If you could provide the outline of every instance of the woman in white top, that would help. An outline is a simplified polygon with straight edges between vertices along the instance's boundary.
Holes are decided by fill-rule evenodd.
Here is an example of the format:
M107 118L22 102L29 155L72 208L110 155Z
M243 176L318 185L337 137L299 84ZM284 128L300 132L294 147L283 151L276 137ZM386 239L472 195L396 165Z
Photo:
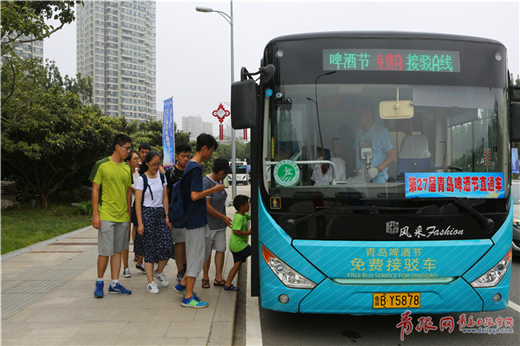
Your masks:
M139 164L139 156L136 151L132 150L126 159L125 158L126 163L130 166L133 177L133 183L131 187L132 193L132 207L135 197L135 192L134 190L136 181L139 176L138 170ZM129 257L129 250L122 250L123 268L124 268L123 273L123 277L127 278L131 278L131 273L129 267L128 261ZM132 232L129 232L129 241L135 242L135 233L136 229L135 225L132 229L132 223L130 220L129 225L129 230L132 230Z
M146 273L148 281L147 289L151 293L159 293L158 285L154 280L154 276L165 288L169 284L163 270L169 258L174 258L174 246L170 231L171 224L168 218L168 207L167 184L165 176L159 172L161 161L160 155L154 151L150 151L141 165L140 170L140 174L135 187L135 205L138 224L137 232L141 235L140 239L134 246L134 251L139 255L144 257ZM157 270L154 271L154 262L158 262Z

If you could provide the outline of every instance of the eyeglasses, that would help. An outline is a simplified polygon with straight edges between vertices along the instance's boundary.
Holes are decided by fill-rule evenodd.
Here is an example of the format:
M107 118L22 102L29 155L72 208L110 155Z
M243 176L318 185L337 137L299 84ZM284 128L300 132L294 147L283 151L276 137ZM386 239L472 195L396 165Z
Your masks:
M132 149L132 147L130 146L126 147L128 146L120 146L123 148L127 150L127 151L131 151Z
M149 164L150 167L154 167L155 168L160 166L160 164Z

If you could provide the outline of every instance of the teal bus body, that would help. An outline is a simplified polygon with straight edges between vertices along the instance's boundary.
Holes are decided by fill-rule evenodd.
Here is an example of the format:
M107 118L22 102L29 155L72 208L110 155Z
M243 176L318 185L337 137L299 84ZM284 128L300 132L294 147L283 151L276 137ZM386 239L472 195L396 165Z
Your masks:
M505 47L498 41L462 36L413 33L346 32L292 35L273 39L265 48L259 85L252 87L254 106L238 104L251 95L232 94L232 122L240 111L250 118L234 128L251 127L252 295L259 296L262 308L291 313L364 314L444 313L504 310L508 304L511 273L511 247L513 208L511 190L509 80ZM373 152L375 161L377 137L366 142L358 141L361 112L372 112L374 123L387 131L391 141L394 158L384 170L384 180L372 179L368 174ZM247 81L248 72L243 70L242 79Z
M472 288L470 283L496 263L510 250L512 234L512 213L492 239L484 240L441 241L419 242L386 242L360 241L350 242L293 240L274 222L267 212L263 204L259 204L259 252L262 245L281 257L284 262L303 275L318 284L313 290L288 288L275 276L264 260L260 260L260 294L262 307L272 310L293 313L360 314L402 314L407 309L385 309L377 310L372 308L372 292L421 292L424 304L413 312L434 314L470 311L489 311L506 309L508 303L510 279L510 270L497 286L490 288ZM424 278L420 276L429 274L427 270L418 270L416 278L372 279L339 279L347 277L347 269L354 258L362 256L363 250L374 247L397 248L420 248L426 256L436 257L442 253L443 259L438 264L438 278ZM277 298L283 294L289 296L289 302L284 305ZM493 296L498 293L503 297L500 302L493 302ZM390 274L393 272L383 271L379 274Z

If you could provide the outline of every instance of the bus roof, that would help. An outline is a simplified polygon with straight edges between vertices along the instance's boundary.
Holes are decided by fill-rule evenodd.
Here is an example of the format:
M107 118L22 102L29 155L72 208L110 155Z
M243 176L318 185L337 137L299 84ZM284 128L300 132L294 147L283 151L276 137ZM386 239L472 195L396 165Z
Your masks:
M267 44L270 45L279 42L301 40L316 39L339 38L373 39L386 39L390 38L401 39L419 39L426 40L430 39L439 40L462 41L468 42L496 44L504 46L501 42L487 38L468 36L447 34L433 33L410 32L388 31L346 31L344 32L326 32L308 33L294 34L282 36L273 39Z

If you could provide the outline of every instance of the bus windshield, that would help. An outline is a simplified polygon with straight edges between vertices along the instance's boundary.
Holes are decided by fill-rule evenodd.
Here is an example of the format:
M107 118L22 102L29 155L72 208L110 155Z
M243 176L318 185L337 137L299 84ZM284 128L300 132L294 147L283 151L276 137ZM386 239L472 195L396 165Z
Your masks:
M320 190L324 197L335 197L340 190L371 198L405 197L405 174L413 172L501 172L507 159L507 144L498 136L503 130L506 97L503 89L485 87L459 86L350 84L304 84L277 86L269 102L268 127L265 136L264 154L266 178L264 182L268 190L276 189L277 194L290 196L297 190ZM413 101L414 115L407 119L382 119L380 115L380 103L384 101L395 101L397 97L401 100ZM276 171L277 163L283 160L292 160L299 168L299 179L282 179L281 173Z

